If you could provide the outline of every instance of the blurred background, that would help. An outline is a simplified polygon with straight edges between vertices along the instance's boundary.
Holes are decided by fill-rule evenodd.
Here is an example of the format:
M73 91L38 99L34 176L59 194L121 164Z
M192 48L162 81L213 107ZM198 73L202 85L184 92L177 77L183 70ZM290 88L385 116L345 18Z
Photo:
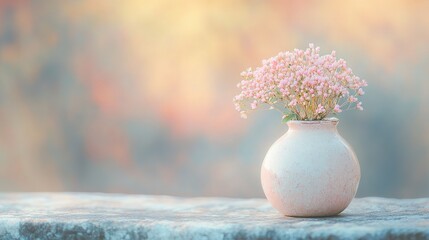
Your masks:
M0 191L85 191L198 196L264 197L259 178L261 163L269 146L287 130L277 112L261 112L250 115L248 119L241 119L232 102L242 69L260 66L261 60L294 48L305 48L311 42L321 47L322 54L335 49L338 57L345 58L355 73L369 82L363 101L364 112L350 111L340 115L340 132L354 148L360 160L362 175L358 196L376 196L406 198L429 197L429 16L429 2L424 0L402 1L232 1L228 0L204 1L131 0L127 1L81 0L9 0L0 0Z

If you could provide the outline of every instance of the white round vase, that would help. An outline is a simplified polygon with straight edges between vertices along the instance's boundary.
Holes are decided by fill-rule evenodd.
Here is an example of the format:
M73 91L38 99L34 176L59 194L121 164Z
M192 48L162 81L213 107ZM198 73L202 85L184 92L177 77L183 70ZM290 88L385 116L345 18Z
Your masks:
M287 132L270 147L263 162L261 170L261 179L263 190L269 202L283 215L297 217L317 217L337 215L347 207L356 194L360 178L360 167L357 157L349 145L339 134L337 130L338 120L324 120L320 121L289 121L287 124L289 128Z

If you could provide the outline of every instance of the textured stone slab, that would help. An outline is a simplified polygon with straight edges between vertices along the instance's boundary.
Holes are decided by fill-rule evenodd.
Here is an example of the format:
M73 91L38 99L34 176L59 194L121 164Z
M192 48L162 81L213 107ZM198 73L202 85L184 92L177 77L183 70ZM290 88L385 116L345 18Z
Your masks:
M265 199L192 198L182 198L161 196L67 193L25 193L20 194L0 194L0 239L166 239L288 239L292 238L335 239L353 239L357 238L372 239L410 238L419 239L429 239L429 199L420 199L404 200L377 198L369 198L355 199L349 207L337 217L323 218L292 218L282 216L272 208Z

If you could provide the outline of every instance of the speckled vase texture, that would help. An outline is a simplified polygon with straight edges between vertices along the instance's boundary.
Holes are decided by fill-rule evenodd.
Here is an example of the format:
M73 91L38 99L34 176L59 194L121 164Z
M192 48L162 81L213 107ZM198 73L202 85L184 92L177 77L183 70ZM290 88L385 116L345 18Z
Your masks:
M271 205L284 215L296 217L316 217L337 215L347 207L356 194L360 178L360 168L358 160L351 147L340 135L337 130L338 120L325 120L321 121L288 121L288 131L269 148L261 168L261 181L264 192Z

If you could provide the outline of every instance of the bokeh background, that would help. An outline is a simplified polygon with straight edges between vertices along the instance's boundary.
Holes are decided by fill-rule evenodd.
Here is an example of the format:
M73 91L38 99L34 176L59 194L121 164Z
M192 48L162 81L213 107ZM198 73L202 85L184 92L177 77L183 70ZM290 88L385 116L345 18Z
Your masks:
M255 67L264 59L286 50L305 47L311 42L321 47L323 54L335 49L338 56L346 59L356 74L368 81L363 112L350 111L340 115L340 131L354 148L360 160L363 175L357 196L412 197L429 197L429 32L428 1L421 0L343 1L232 1L228 0L208 1L131 0L125 1L83 0L9 0L0 0L0 191L86 191L199 196L263 197L259 177L260 165L269 146L287 130L276 112L261 112L250 115L247 120L241 120L232 103L240 72L250 66Z

